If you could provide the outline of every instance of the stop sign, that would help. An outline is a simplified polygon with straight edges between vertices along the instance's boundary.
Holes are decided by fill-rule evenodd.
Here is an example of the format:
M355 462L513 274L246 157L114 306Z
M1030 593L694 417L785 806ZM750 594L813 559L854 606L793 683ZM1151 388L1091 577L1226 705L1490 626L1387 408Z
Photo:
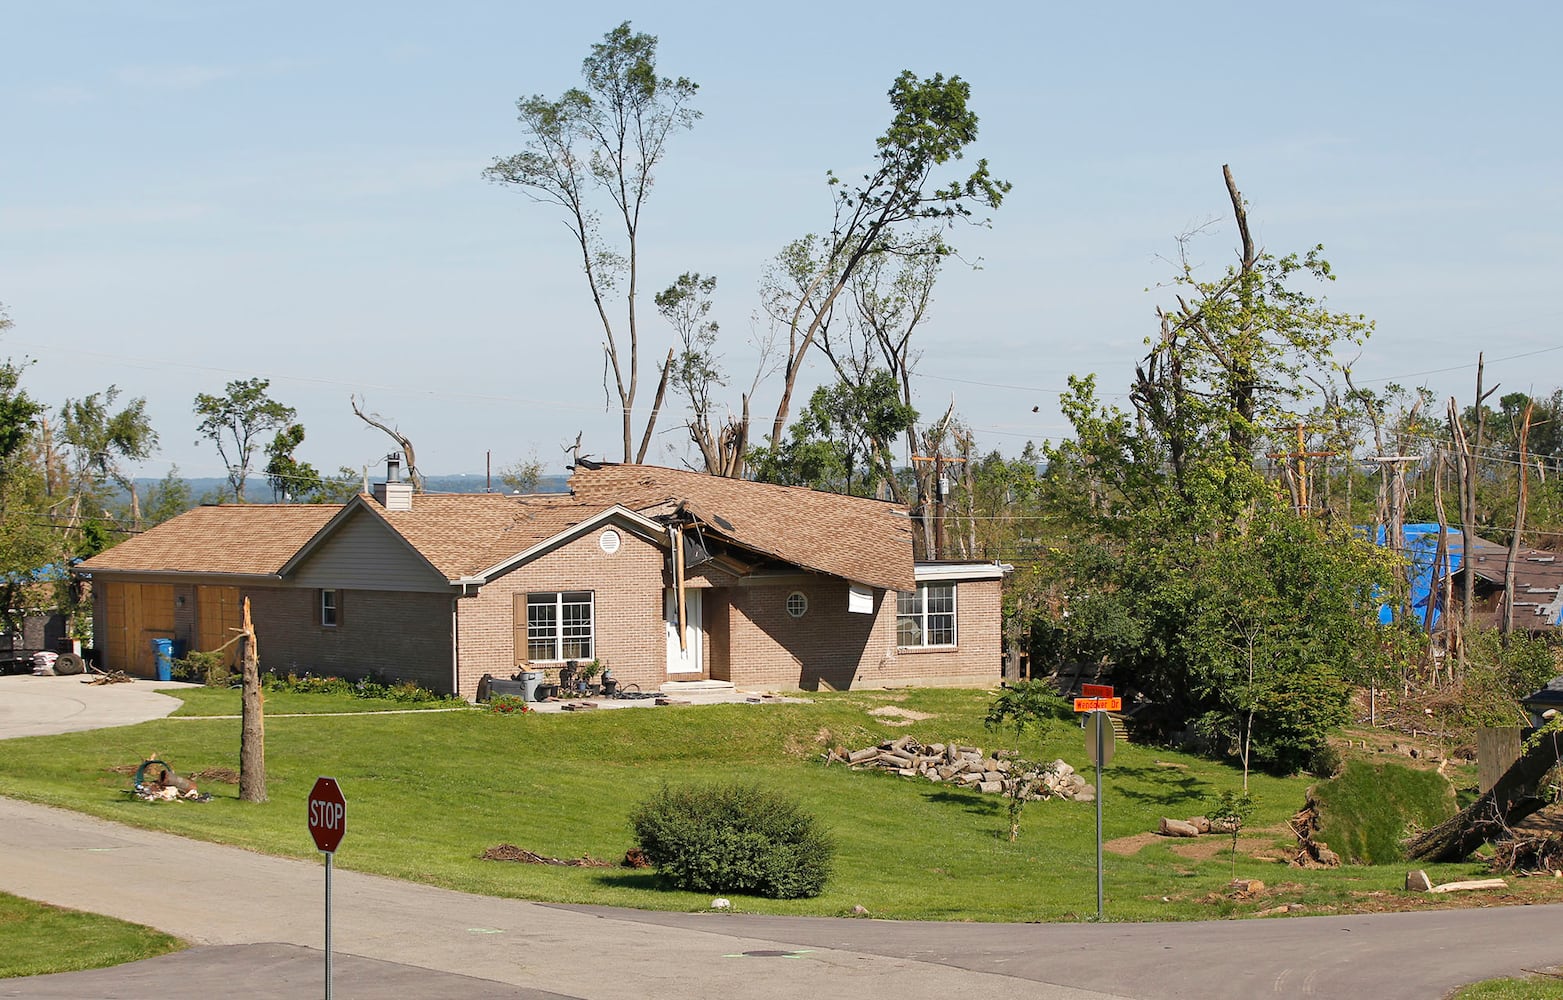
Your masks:
M345 832L345 800L334 778L320 777L311 790L308 800L308 825L309 831L319 851L331 853L336 850Z

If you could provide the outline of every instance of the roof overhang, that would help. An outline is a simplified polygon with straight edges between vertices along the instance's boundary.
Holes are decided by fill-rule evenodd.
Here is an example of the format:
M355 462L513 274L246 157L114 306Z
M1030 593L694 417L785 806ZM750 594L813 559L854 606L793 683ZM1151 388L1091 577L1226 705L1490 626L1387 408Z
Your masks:
M1001 579L1013 571L1013 566L998 562L944 562L919 562L914 565L915 578L919 582L952 581L967 581Z

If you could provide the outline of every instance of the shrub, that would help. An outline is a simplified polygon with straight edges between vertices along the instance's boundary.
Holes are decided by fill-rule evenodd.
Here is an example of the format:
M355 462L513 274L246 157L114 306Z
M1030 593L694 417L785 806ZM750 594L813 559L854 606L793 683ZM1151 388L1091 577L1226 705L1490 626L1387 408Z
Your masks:
M824 889L834 852L833 840L799 804L786 796L751 785L730 783L671 788L665 785L629 816L638 845L659 873L677 888L702 892L741 893L781 899L817 896Z
M227 653L220 651L191 651L185 657L172 660L172 674L174 679L199 682L212 687L227 687L231 681L232 673L227 662Z
M530 713L532 710L523 697L512 695L504 695L491 698L486 704L487 711L494 714L501 714L505 715Z

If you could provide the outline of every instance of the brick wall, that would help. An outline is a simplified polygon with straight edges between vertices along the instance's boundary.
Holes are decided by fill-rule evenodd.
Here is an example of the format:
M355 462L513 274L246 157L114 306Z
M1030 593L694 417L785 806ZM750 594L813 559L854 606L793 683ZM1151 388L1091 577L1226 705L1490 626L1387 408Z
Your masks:
M460 663L460 692L471 698L483 673L507 678L527 663L525 643L516 649L514 595L532 592L591 591L594 595L594 646L596 658L608 664L621 685L636 684L643 690L654 690L666 680L666 633L663 617L664 553L661 548L620 527L621 545L615 553L605 553L599 544L600 530L577 538L484 585L476 596L459 601ZM703 649L703 662L710 664L709 643ZM557 668L558 664L538 663L533 669ZM679 674L679 679L699 678L701 674Z
M716 593L730 597L732 604L727 628L730 646L731 680L740 687L818 689L822 683L836 689L929 685L983 685L995 683L1000 673L1002 638L999 580L962 582L957 585L957 646L951 649L897 649L895 645L895 594L876 590L873 616L848 612L848 583L823 577L800 578L785 584L724 589ZM786 598L796 590L808 598L808 612L796 620L786 612Z
M242 587L241 596L250 598L263 670L341 676L353 679L372 675L391 682L409 680L435 691L451 692L451 598L448 594L352 590L338 590L339 625L330 628L318 624L318 590L307 588Z

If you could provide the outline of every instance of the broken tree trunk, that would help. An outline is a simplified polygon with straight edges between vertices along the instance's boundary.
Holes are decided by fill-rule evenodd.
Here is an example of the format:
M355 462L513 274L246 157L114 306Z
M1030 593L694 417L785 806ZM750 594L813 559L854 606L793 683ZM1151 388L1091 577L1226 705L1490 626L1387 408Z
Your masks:
M1511 826L1545 806L1546 802L1535 794L1542 778L1559 762L1563 747L1558 733L1551 733L1524 752L1487 792L1453 818L1412 838L1407 845L1407 857L1414 861L1453 862L1463 859L1485 842L1505 833Z
M248 597L243 599L240 641L240 656L242 672L242 713L239 800L259 803L267 801L264 742L264 727L263 704L259 673L258 647L251 615L250 601Z

